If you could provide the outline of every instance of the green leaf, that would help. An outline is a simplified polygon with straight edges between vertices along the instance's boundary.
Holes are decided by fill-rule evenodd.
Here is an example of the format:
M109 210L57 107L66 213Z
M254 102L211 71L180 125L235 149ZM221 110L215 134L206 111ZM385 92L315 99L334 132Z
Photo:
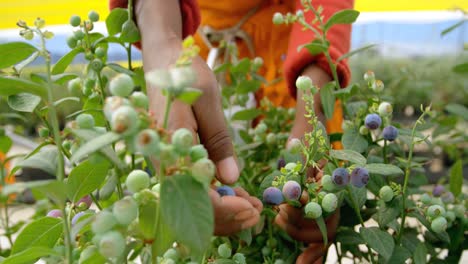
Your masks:
M45 87L39 84L32 82L28 80L11 77L0 76L0 96L8 96L17 94L22 93L29 93L40 96L45 99L47 95L47 91Z
M110 36L115 35L121 32L122 28L122 26L128 19L128 13L127 9L121 8L114 8L109 14L107 17L105 22L108 33Z
M450 190L454 195L455 197L459 195L461 193L463 184L463 170L462 159L458 159L452 166L450 170L450 180L449 182Z
M153 246L152 249L154 254L160 256L162 256L172 245L175 240L174 234L173 233L161 214L158 215L156 222L157 220L156 232L153 232L153 238L155 234L156 236L157 234L157 239L153 242ZM154 224L154 219L156 219L156 217L154 217L152 221ZM152 220L151 219L147 217L150 221ZM143 213L145 213L144 210Z
M322 237L324 245L328 245L328 238L327 231L327 227L324 220L322 216L319 216L321 217L315 219L316 222L322 235Z
M52 175L56 176L56 171L58 160L58 153L56 147L48 149L43 150L26 159L19 162L13 170L14 172L19 168L27 167L32 168L40 169Z
M32 247L43 247L52 248L55 244L62 234L63 224L61 219L57 218L47 217L43 217L32 222L25 227L20 233L16 239L13 245L12 250L12 254L15 254Z
M365 168L372 174L376 174L385 176L402 175L404 174L403 170L397 166L391 164L375 163L370 163L372 164L367 164L363 167Z
M415 250L413 255L413 259L415 264L423 264L427 263L427 249L424 243L420 242L422 243L419 243Z
M0 70L14 65L30 57L33 53L37 51L37 48L27 43L23 42L11 42L7 43L0 44Z
M76 102L80 102L80 98L76 97L66 97L62 98L58 100L53 103L56 107L62 104L63 103L71 101Z
M120 135L113 132L108 132L104 134L100 135L96 132L91 130L84 130L73 130L72 132L78 136L85 139L86 141L78 150L74 152L71 158L71 163L75 163L83 158L88 155L99 151L115 163L116 161L120 162L117 157L114 157L115 153L112 149L105 149L110 145L115 142L121 139ZM117 160L114 159L117 158Z
M12 95L8 96L8 97L7 101L9 106L14 110L21 112L29 112L29 113L33 112L36 107L38 106L41 101L41 97L28 93L18 93L20 94Z
M359 153L355 151L346 149L347 150L331 150L330 152L330 156L337 159L349 161L357 165L364 166L367 162L366 158Z
M377 227L361 227L360 230L361 237L366 241L366 244L377 252L383 257L387 260L391 257L395 244L393 239L391 235L386 232L381 230Z
M65 73L61 73L61 74L52 75L51 79L52 81L53 82L57 84L62 85L68 81L74 79L78 77L76 74ZM40 82L47 83L48 79L47 75L46 74L38 73L32 73L31 76L31 80L35 81L36 82Z
M257 109L244 109L246 110L242 110L235 113L231 118L233 121L236 120L242 120L246 121L248 120L252 120L257 117L261 114L261 110Z
M183 92L175 98L187 104L191 105L196 102L203 92L201 90L194 88L185 88Z
M359 133L356 129L350 129L345 131L342 137L342 142L345 149L353 150L354 151L361 153L365 152L367 150L368 144L367 140L361 135Z
M102 101L99 95L95 95L97 96L92 96L87 99L84 104L82 109L92 115L95 121L95 125L98 126L102 126L102 127L106 126L106 120L102 110L103 106Z
M356 54L364 51L371 48L376 46L376 44L370 44L354 50L343 55L338 58L336 62L339 62L352 56Z
M358 17L360 13L359 11L352 9L346 9L333 14L333 16L329 18L324 27L324 30L327 31L334 25L339 24L351 24L355 22Z
M109 168L109 164L106 162L102 162L95 164L90 163L89 161L85 161L74 168L71 172L69 176L67 184L68 194L69 199L73 202L76 202L83 197L88 194L100 187L107 175Z
M189 247L197 255L201 255L209 247L211 238L214 228L214 218L212 205L206 189L189 175L177 175L168 178L162 182L161 191L161 206L163 218L166 223L171 223L170 227L176 239Z
M324 86L319 90L321 101L324 112L325 115L327 119L331 119L333 116L335 101L335 97L333 92L334 90L334 84L335 83L331 82Z
M12 141L8 136L0 136L0 153L7 154L10 149L12 145L13 142ZM1 162L3 162L4 161L0 161Z
M302 45L297 48L299 52L302 48L306 48L312 56L313 55L317 55L326 51L327 51L329 45L327 44L329 43L324 44L321 40L316 39L310 43Z
M140 40L140 34L139 30L137 26L133 20L126 20L122 26L122 31L120 36L120 40L124 42L130 43L134 43Z
M464 24L465 20L462 20L458 22L446 29L441 32L441 36L443 36L447 34L457 28Z
M77 48L72 50L71 51L62 57L57 62L53 67L51 72L53 75L60 74L64 73L67 68L72 62L77 55L83 51L81 48Z
M399 205L400 207L400 200L396 198L394 198L391 202L387 203L386 203L382 200L378 200L379 206L378 210L375 216L376 220L381 228L384 228L391 222L399 216L400 212Z
M353 230L349 229L343 229L345 230L340 230L337 234L336 240L341 243L344 244L355 245L364 244L365 242L358 233Z
M249 247L252 242L252 237L253 239L252 232L252 228L248 228L243 230L238 233L239 239L243 241L244 241Z
M464 64L459 64L453 67L452 70L453 72L461 74L464 74L468 72L468 63L462 63Z
M445 108L448 112L452 114L457 115L464 119L464 120L468 120L468 108L465 106L460 104L454 103L449 103Z
M0 263L5 264L20 264L35 263L38 258L53 255L59 256L59 253L54 250L50 248L44 247L32 247L24 250L16 254L11 255L2 262Z
M406 263L406 260L410 258L412 255L412 254L407 248L397 245L394 248L394 249L390 258L386 263Z
M247 58L245 58L241 60L235 65L232 65L230 71L232 73L248 73L250 69L250 60Z
M237 85L236 89L237 93L242 94L246 94L248 93L257 91L260 87L261 85L261 81L257 80L243 80Z
M116 63L109 63L105 65L110 68L116 72L121 73L122 73L126 74L130 76L134 76L135 74L134 72Z

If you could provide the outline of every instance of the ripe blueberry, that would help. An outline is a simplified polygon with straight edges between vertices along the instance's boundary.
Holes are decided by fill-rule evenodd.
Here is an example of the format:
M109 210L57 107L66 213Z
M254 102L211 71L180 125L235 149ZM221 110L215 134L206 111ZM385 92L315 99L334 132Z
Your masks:
M454 202L455 198L452 192L448 191L448 192L443 193L441 197L442 201L447 204L452 203Z
M331 212L335 211L338 205L338 200L337 196L333 193L329 193L325 195L322 200L322 207L325 212Z
M397 138L398 134L398 129L395 127L390 125L384 128L382 134L384 139L389 141L393 141Z
M134 88L134 83L131 77L125 74L119 74L113 78L110 82L109 85L109 89L112 95L117 96L125 97L129 96L132 92Z
M314 202L310 202L305 206L304 210L306 217L310 218L315 219L321 216L322 214L322 209L320 205L318 203Z
M76 203L79 207L82 203L83 204L86 206L85 209L88 209L91 205L93 201L92 200L90 196L88 195L87 195L83 197Z
M295 181L287 181L284 185L282 189L283 196L287 199L285 200L297 200L300 198L301 194L301 186Z
M278 158L277 165L277 169L279 170L284 167L285 167L286 163L285 159L282 157L279 159Z
M382 122L382 120L380 116L376 114L372 113L374 114L368 114L365 118L365 125L368 129L373 130L379 128Z
M263 201L268 204L277 205L281 204L284 200L281 190L275 187L270 187L266 189L265 189L263 193Z
M126 181L126 185L129 191L130 191L134 193L138 192L149 187L150 181L149 175L144 171L142 170L133 170L127 177Z
M369 179L369 174L367 169L357 167L359 168L356 168L352 171L350 176L351 178L351 183L356 187L360 188L364 186L368 183Z
M231 187L227 186L223 185L225 186L221 186L217 187L217 191L220 195L221 196L234 196L236 195L234 190Z
M350 177L348 170L344 168L338 168L333 171L332 176L333 183L340 187L343 186L347 185L349 183Z
M433 190L433 196L438 197L440 197L445 190L444 186L442 185L436 185Z

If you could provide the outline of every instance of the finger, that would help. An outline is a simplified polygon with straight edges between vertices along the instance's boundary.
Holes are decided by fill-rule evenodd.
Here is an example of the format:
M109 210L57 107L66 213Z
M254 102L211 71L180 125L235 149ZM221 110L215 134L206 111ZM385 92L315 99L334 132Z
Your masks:
M218 180L226 184L231 184L235 182L239 175L239 170L236 162L233 156L234 154L232 143L225 121L221 104L221 100L215 77L204 61L197 57L193 62L194 67L198 70L197 74L198 78L196 86L201 88L204 94L198 99L192 107L197 121L200 140L207 150L211 159L216 163Z
M319 229L317 228L298 228L297 226L293 225L285 220L284 218L278 215L277 215L275 219L275 223L282 229L286 231L293 239L304 242L321 242L322 240L322 236Z
M240 187L235 187L234 190L237 196L247 199L254 207L260 214L263 209L263 205L261 201L257 198L253 196L250 196L250 194L242 188Z
M322 258L326 251L326 248L321 244L312 244L307 248L306 248L302 254L297 258L296 263L297 264L312 264L318 263L316 264L322 263Z

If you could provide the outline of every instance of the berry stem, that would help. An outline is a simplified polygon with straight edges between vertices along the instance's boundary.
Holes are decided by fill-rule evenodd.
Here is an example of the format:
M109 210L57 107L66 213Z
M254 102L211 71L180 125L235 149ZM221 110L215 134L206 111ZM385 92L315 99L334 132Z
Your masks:
M169 94L167 98L168 99L166 103L164 118L163 125L163 127L166 131L168 128L168 122L170 110L173 100L173 98L171 94Z
M383 159L385 164L388 164L387 151L387 140L384 139L383 154Z
M401 241L402 236L407 214L406 206L407 190L408 182L411 171L411 166L413 155L413 154L415 143L414 139L416 134L416 130L417 126L423 122L423 118L427 113L425 110L421 115L415 123L412 130L411 137L411 143L409 147L408 157L407 160L405 168L405 175L403 187L402 192L402 197L401 218L402 218L401 223L397 237L396 242L397 245L399 245Z

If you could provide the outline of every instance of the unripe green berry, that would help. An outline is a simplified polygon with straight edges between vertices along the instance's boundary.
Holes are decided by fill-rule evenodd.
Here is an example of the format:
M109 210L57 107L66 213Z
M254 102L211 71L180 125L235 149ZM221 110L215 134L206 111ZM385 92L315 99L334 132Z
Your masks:
M135 138L135 149L143 155L146 156L150 156L159 153L159 142L160 142L158 133L155 131L151 129L146 129L142 131L138 133L138 134Z
M218 247L218 253L220 257L225 258L230 258L232 253L231 247L227 244L225 242Z
M191 132L188 129L184 128L180 128L174 132L171 139L172 143L177 151L181 154L183 155L188 153L192 145L193 141L193 136Z
M136 91L137 92L133 92L130 97L130 100L133 106L147 110L149 105L149 100L147 96L142 92Z
M108 97L105 99L104 110L104 114L107 120L111 121L113 113L120 107L125 105L128 106L130 105L129 101L127 99L117 96L110 96L112 97Z
M264 246L261 251L263 256L269 256L271 253L271 248L270 248L266 246Z
M305 76L301 76L297 78L296 82L296 86L298 89L305 90L311 89L313 87L313 83L311 79L309 77Z
M76 47L77 45L77 39L73 36L68 36L66 41L68 46L72 49Z
M150 181L149 175L144 171L142 170L134 170L127 176L126 183L127 189L131 192L135 193L140 191L149 187Z
M447 226L447 219L442 216L437 216L431 223L431 229L436 233L440 233L446 230Z
M49 136L49 132L50 132L48 128L44 127L40 127L38 131L39 136L43 138L45 138Z
M120 232L114 231L110 231L104 234L103 234L100 240L99 245L99 251L104 257L109 258L114 258L118 257L124 252L126 244L125 239Z
M129 96L132 92L134 88L134 83L131 77L125 74L119 74L111 80L109 84L109 89L112 95L117 96L125 97Z
M448 222L452 222L455 221L456 217L456 216L454 212L455 211L447 211L445 216Z
M101 211L101 212L97 214L94 220L91 225L92 231L96 234L102 234L110 230L116 225L117 225L117 220L114 215L110 212L106 211Z
M131 107L126 105L119 107L113 114L111 120L111 124L112 130L118 133L125 135L129 135L133 133L134 133L137 128L138 122L138 116L137 112Z
M71 80L70 80L67 87L70 94L75 95L79 93L80 90L81 92L82 86L81 80L80 78L76 78Z
M246 264L246 259L244 255L245 254L239 253L237 253L233 255L232 260L233 260L237 263L235 264Z
M375 81L375 76L374 72L369 70L370 71L367 71L364 75L364 80L368 82L372 82Z
M272 145L276 144L276 135L273 133L268 133L266 139L266 143L271 146L274 146Z
M82 129L91 129L95 126L95 122L94 117L90 114L85 114L85 113L77 116L75 120L76 120L78 126Z
M191 172L192 176L196 180L205 185L208 185L211 181L215 175L216 169L214 163L210 160L206 158L202 158L194 163L191 168Z
M394 197L394 193L390 186L386 186L388 185L384 186L379 190L379 194L380 198L386 202L390 202L393 198Z
M34 34L33 31L29 30L25 30L22 36L27 40L32 40L34 38Z
M80 264L86 262L84 261L89 261L91 257L93 257L98 251L98 250L97 246L93 245L91 245L87 247L81 252L79 259L79 262Z
M432 199L427 193L423 193L425 194L422 194L420 199L423 204L427 205L431 204Z
M372 83L371 87L374 91L378 92L382 92L384 88L384 83L380 80L376 80L376 81Z
M297 164L298 163L290 162L288 163L283 167L288 171L292 171L296 168Z
M272 20L274 25L279 25L284 23L284 18L282 14L278 12L276 13L275 13Z
M321 180L322 188L326 191L331 192L336 190L336 186L333 182L332 176L330 175L324 175Z
M320 205L318 203L314 202L310 202L305 206L304 210L306 217L310 218L315 219L321 216L322 214L322 209Z
M391 104L387 102L383 102L379 104L378 111L381 116L388 116L392 114L393 110L393 108Z
M106 53L106 49L102 47L98 47L95 49L95 53L96 57L101 58L105 57Z
M362 135L367 135L369 133L369 129L364 125L362 125L359 129L359 133Z
M287 147L287 151L288 149L291 153L296 154L300 152L302 148L302 145L300 140L296 138L293 138L288 142Z
M170 259L176 261L178 261L180 257L180 255L178 251L174 248L170 248L163 254L163 258L166 259Z
M255 135L261 136L262 135L267 132L267 126L263 123L261 123L257 125L254 130Z
M85 33L81 30L76 31L74 32L74 36L77 40L81 40L84 39L85 35Z
M137 218L138 214L138 207L137 203L131 198L127 197L114 203L113 209L113 213L119 224L126 226L130 224L131 222Z
M338 200L337 196L333 193L329 193L325 195L322 200L322 207L325 212L331 212L335 211L338 205Z
M458 204L460 205L455 205L454 210L455 215L459 218L465 218L465 206L462 204Z
M94 59L90 64L91 67L94 71L99 72L102 70L103 66L103 62L99 59Z
M189 155L192 162L195 162L203 158L208 158L208 153L204 146L200 144L199 145L195 145L190 148Z
M93 10L88 13L88 17L90 21L95 22L99 21L99 14L95 11Z
M445 214L445 210L442 206L438 205L431 205L427 210L427 215L432 218L435 218L439 216L444 216Z
M70 25L74 27L78 27L79 26L81 22L81 18L79 16L75 15L73 15L72 17L71 15L70 21Z

